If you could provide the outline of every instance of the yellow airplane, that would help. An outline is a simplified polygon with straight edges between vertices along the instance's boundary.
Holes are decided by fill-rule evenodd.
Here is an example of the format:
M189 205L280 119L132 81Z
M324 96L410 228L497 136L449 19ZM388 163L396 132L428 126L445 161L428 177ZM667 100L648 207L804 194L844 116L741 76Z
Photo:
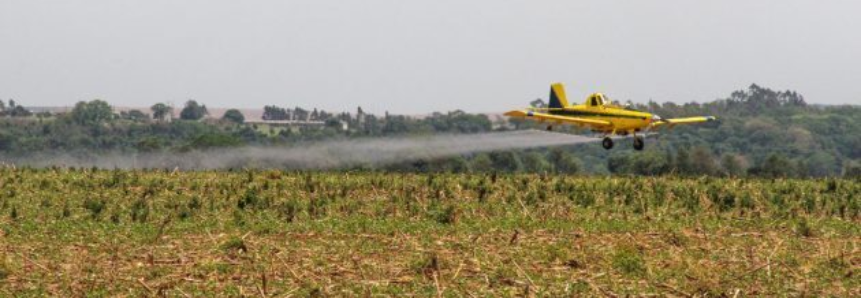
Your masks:
M663 119L657 115L614 105L610 103L607 97L600 93L591 94L582 105L569 105L565 92L564 87L561 83L553 83L551 87L549 107L545 108L529 108L506 112L505 116L528 119L544 123L548 123L547 130L552 130L554 124L558 125L565 124L588 128L595 132L605 134L602 144L605 149L610 149L614 146L611 136L616 135L625 136L629 134L633 135L634 139L633 145L635 150L643 150L645 144L643 137L636 134L640 132L644 133L664 128L668 129L680 124L689 124L707 122L716 120L715 117L705 116L670 119Z

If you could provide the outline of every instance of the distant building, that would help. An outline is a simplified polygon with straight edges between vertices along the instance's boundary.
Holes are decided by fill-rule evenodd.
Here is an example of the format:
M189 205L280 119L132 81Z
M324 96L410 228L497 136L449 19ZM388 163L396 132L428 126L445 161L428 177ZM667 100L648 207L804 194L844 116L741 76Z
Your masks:
M320 127L325 126L325 121L315 121L307 120L309 121L301 120L249 120L244 123L251 124L266 124L272 126L281 126L288 127L292 126L307 127Z

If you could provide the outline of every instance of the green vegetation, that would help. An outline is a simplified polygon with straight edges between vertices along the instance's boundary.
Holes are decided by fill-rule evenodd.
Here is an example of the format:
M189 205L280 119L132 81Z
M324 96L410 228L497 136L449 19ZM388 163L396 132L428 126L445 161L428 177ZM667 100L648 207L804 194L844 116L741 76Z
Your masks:
M703 125L679 127L648 139L646 152L636 152L631 149L630 140L620 140L614 150L608 152L596 144L504 152L480 153L435 160L410 161L402 164L386 165L384 169L413 172L490 172L571 173L637 175L796 177L855 177L861 174L861 108L854 106L809 106L801 95L791 91L778 92L752 84L748 89L734 92L727 98L705 103L651 103L633 106L668 118L692 115L715 115L720 121ZM206 106L192 100L180 111L180 119L171 119L171 107L161 103L151 106L152 117L140 111L131 111L114 114L105 101L80 102L70 113L54 115L42 113L34 116L12 100L0 107L0 156L10 160L42 153L75 156L98 156L105 153L176 152L248 145L261 146L292 146L306 141L410 135L447 134L465 134L517 129L544 128L538 124L520 121L494 122L488 116L457 111L433 114L418 118L386 114L382 117L366 113L359 107L355 113L330 113L322 110L288 109L272 105L264 107L263 119L314 122L313 126L278 126L266 124L245 123L245 117L237 109L204 120L208 113ZM564 132L589 134L573 128L556 128ZM543 101L535 100L532 105L542 105Z
M68 297L133 296L395 296L626 296L630 295L719 296L858 296L861 234L861 181L849 179L790 179L643 177L592 177L522 174L433 174L356 172L208 171L197 172L4 168L0 170L0 242L4 248L0 260L0 296L57 296Z
M180 119L185 120L192 120L194 121L199 120L208 115L208 111L205 105L202 105L193 100L189 100L185 105L185 107L181 110L180 115Z
M226 120L237 124L241 124L244 123L245 119L244 115L238 110L236 109L228 109L222 117L223 120Z

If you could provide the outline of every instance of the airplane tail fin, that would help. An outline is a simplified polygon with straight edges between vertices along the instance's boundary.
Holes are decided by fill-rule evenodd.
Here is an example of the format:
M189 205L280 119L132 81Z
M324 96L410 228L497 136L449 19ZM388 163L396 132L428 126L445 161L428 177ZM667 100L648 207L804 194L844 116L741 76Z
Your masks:
M562 83L553 83L551 86L550 98L549 103L549 108L563 108L569 105L565 92L564 87Z

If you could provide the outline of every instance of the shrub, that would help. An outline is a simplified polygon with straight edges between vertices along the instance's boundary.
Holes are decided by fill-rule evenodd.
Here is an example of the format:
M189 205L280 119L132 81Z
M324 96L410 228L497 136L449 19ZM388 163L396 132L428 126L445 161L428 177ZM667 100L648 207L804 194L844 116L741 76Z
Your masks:
M645 273L645 262L640 253L636 248L625 246L627 247L618 248L612 257L611 261L613 268L626 275L640 275Z
M8 266L8 265L4 263L0 263L0 280L4 280L5 279L10 275L11 275L11 270Z
M300 209L299 203L295 200L291 199L282 204L278 210L279 210L281 217L290 222L294 222Z
M145 198L141 198L136 201L132 204L130 212L132 221L141 222L146 222L150 212L150 208Z
M236 206L240 209L253 208L258 204L258 196L257 192L253 189L248 189L245 193L238 201Z
M230 253L245 252L249 251L243 239L238 237L234 237L230 239L221 244L220 248L224 251Z
M433 219L439 223L444 224L453 224L457 222L457 210L456 206L452 205L447 205L447 206L439 208L432 213Z
M813 227L810 226L806 219L801 219L796 225L796 233L798 236L805 237L813 237L817 234L816 233Z
M95 219L99 217L99 216L105 208L106 203L103 201L104 200L87 198L84 203L83 207L91 212L91 216L94 220Z

